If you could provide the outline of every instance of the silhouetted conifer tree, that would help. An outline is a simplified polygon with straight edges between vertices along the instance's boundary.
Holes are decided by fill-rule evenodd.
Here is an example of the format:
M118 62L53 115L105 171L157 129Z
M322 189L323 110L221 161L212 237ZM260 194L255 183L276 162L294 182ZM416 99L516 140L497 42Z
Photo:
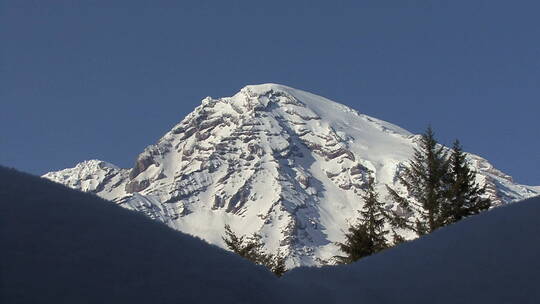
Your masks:
M447 194L449 190L449 169L450 163L443 146L439 145L435 139L433 130L429 127L420 139L419 147L414 150L414 154L409 163L398 176L399 183L407 189L408 193L412 200L402 196L392 188L387 186L390 196L399 207L398 212L394 212L392 223L397 227L415 231L419 236L431 232L445 224L444 211L444 207L447 202ZM415 221L409 220L409 216L417 213L418 217Z
M477 214L488 209L491 205L491 201L487 198L483 197L485 193L485 188L479 186L476 182L476 173L469 169L466 160L466 155L463 151L458 139L454 142L450 160L450 186L447 194L448 202L444 211L445 215L445 224L450 224L461 220L466 217Z
M345 234L345 242L341 243L337 243L338 247L345 255L343 256L334 256L338 264L347 264L352 263L362 258L370 255L374 253L374 248L376 247L373 241L369 236L368 230L366 226L361 223L348 227L348 233Z
M365 191L362 197L364 205L360 213L361 216L357 224L348 228L348 233L345 234L346 239L344 243L337 243L338 247L347 255L343 256L335 256L337 262L342 264L351 263L359 259L374 254L389 247L385 236L390 232L384 228L388 221L389 215L383 204L379 201L378 194L374 187L375 183L373 177L370 177Z

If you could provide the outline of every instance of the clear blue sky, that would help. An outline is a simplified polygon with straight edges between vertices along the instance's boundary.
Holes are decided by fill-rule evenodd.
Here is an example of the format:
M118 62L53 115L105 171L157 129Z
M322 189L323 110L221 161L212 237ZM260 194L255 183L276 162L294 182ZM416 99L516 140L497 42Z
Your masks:
M0 4L0 164L37 174L72 166L79 161L92 158L102 159L128 168L145 146L151 144L196 107L205 96L229 96L247 84L275 82L310 91L348 105L364 113L396 124L418 134L431 122L441 143L449 144L458 137L468 151L481 155L522 183L540 185L540 146L538 120L540 109L540 5L538 1L260 1L38 1L2 0Z

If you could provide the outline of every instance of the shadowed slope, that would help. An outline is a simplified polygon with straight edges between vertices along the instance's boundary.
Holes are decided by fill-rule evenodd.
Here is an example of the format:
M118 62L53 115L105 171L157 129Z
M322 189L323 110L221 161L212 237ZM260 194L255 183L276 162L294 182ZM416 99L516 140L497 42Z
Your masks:
M432 234L364 259L350 265L318 269L304 268L296 269L285 275L284 279L290 283L327 293L333 297L332 303L345 303L353 299L359 303L538 303L540 296L540 212L540 196L514 204L498 208L436 231Z
M264 269L192 237L174 231L143 216L118 207L91 195L81 193L47 181L11 170L0 168L0 186L1 298L3 303L287 303L537 303L540 298L540 259L540 197L499 208L439 230L432 234L364 259L354 264L334 267L294 269L279 281Z
M209 303L216 300L222 303L274 303L284 289L278 286L279 282L266 270L234 255L193 237L174 231L137 213L121 208L90 194L85 194L48 181L12 170L0 167L1 267L1 303Z

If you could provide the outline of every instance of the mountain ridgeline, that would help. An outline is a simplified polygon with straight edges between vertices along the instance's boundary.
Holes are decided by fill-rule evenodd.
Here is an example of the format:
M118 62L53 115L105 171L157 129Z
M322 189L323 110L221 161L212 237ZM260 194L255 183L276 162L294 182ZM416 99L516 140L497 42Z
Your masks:
M344 233L362 209L365 190L372 178L374 188L391 211L398 208L388 196L389 187L403 197L413 198L399 181L399 175L405 168L421 138L395 125L361 114L350 108L313 94L277 84L263 84L244 87L235 96L215 99L208 97L191 113L153 145L147 147L138 157L133 168L122 169L103 161L93 160L83 162L70 169L47 173L44 177L75 189L96 194L123 207L138 211L175 229L197 236L224 248L223 237L226 225L242 235L260 234L266 252L285 254L288 267L323 264L339 253L337 242L343 241ZM476 182L487 190L485 196L496 206L539 195L540 188L516 184L511 177L496 169L487 160L472 154L466 154L466 162L471 170L476 171ZM416 238L416 233L403 231L401 237L405 239ZM410 214L412 222L417 214Z

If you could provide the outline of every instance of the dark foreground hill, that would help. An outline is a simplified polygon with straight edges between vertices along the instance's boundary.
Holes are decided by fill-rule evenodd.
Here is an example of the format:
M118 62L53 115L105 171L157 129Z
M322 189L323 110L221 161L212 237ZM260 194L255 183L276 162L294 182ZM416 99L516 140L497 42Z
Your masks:
M237 256L190 236L177 232L142 215L114 205L95 196L75 191L43 179L0 167L1 279L1 303L213 303L275 303L285 290L271 273Z
M291 284L297 284L309 289L317 290L333 296L332 303L349 303L353 300L357 303L486 303L540 303L540 196L503 207L497 208L478 216L467 219L457 224L443 228L427 236L373 256L351 265L318 269L301 268L292 271L284 278Z
M198 239L179 233L144 216L116 206L95 196L78 192L39 178L0 167L0 303L294 303L528 303L540 303L540 197L496 209L437 231L432 234L346 266L294 269L279 280L262 268Z

